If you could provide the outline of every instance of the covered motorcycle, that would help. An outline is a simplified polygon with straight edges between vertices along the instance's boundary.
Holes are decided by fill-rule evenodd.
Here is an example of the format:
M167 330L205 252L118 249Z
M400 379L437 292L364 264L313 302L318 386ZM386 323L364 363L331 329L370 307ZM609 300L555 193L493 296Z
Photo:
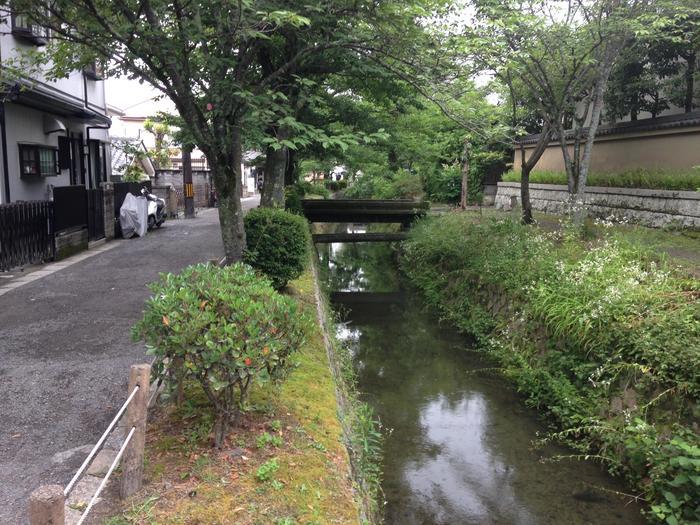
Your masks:
M141 238L146 234L148 226L148 200L144 197L137 197L128 192L120 209L120 222L123 238L130 238L137 234Z

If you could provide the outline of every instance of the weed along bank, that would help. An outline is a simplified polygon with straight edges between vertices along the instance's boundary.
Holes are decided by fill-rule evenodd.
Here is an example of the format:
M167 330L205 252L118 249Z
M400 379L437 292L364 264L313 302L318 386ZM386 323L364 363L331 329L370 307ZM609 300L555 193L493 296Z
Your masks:
M337 312L336 334L351 353L359 391L381 421L383 519L386 524L501 523L644 524L637 504L628 505L613 494L625 491L625 487L593 463L571 459L577 453L553 442L533 449L533 441L546 435L548 429L501 375L473 337L461 335L425 309L425 301L396 266L396 245L376 242L318 244L321 280L330 293L333 309Z
M567 226L554 232L522 225L510 218L487 218L461 213L428 220L415 227L401 251L401 267L427 304L449 325L473 337L480 355L488 359L488 366L512 383L525 403L551 424L527 441L535 439L542 445L565 444L569 450L545 454L551 459L560 458L560 468L574 468L570 480L582 480L584 469L591 468L601 476L605 470L625 484L615 490L600 480L587 483L586 495L552 487L552 500L557 494L594 512L591 522L635 523L642 519L662 523L696 523L699 519L700 488L697 477L700 458L697 409L700 380L700 283L663 253L630 240L629 230L607 226L597 235L581 236L581 230ZM599 504L610 497L634 515L622 518ZM504 469L511 481L517 480L517 470ZM499 426L495 418L489 424L497 435ZM626 497L640 504L624 507ZM494 443L494 433L487 434L486 443ZM455 398L444 401L452 408Z

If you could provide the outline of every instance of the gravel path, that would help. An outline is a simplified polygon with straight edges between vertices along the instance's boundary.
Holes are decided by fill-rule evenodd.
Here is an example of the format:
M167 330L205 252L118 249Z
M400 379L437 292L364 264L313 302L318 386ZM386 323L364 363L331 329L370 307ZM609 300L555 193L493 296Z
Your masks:
M87 453L84 446L95 442L125 398L128 369L131 364L146 361L143 345L131 341L130 328L140 316L145 299L150 295L145 285L156 279L159 272L176 271L191 263L220 258L223 253L216 210L205 210L196 219L171 221L142 239L120 241L118 246L0 296L0 525L24 524L28 494L41 483L66 484ZM250 198L243 203L248 209L258 203Z

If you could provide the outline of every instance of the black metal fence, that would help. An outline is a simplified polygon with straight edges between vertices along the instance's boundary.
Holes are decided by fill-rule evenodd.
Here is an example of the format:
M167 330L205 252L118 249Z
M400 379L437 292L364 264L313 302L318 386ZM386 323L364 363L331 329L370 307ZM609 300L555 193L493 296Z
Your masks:
M7 271L14 267L47 261L53 258L55 254L53 210L53 203L49 201L34 201L30 202L22 202L0 205L0 271Z
M58 232L79 230L87 227L88 207L86 191L85 186L79 185L70 186L54 187L53 192L55 223L55 231Z
M86 191L87 203L87 213L88 235L89 241L99 240L105 237L104 198L102 189L91 189Z

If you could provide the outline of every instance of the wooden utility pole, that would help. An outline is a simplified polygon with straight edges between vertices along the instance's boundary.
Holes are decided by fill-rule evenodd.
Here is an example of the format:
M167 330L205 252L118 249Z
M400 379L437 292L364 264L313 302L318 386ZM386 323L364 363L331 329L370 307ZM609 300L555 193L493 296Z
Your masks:
M462 179L461 184L461 194L460 205L462 210L467 209L468 199L469 166L469 157L471 146L469 139L465 137L462 155L461 170Z
M185 218L194 218L195 214L194 197L194 191L192 175L191 147L187 145L183 145L182 154L183 187L184 198Z

